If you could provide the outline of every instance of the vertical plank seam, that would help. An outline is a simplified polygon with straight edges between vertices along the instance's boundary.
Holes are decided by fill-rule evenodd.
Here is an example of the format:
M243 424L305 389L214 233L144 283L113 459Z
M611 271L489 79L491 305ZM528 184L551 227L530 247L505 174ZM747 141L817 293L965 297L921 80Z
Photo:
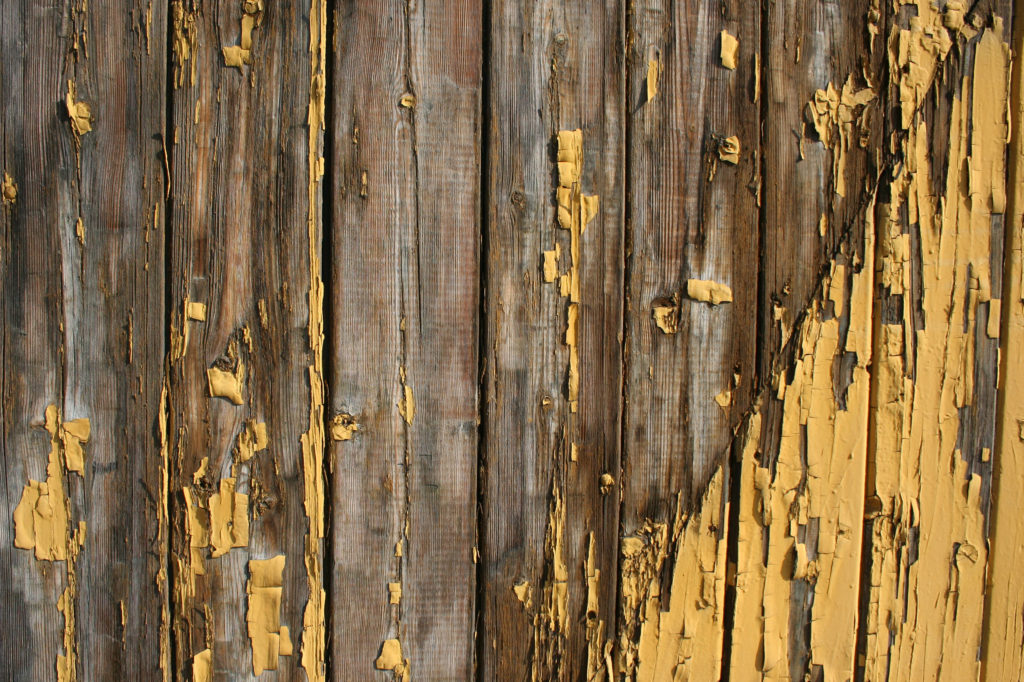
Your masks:
M760 384L764 373L764 346L771 334L766 334L761 308L763 295L767 287L764 262L767 214L763 205L767 134L768 103L766 75L769 35L768 0L758 2L758 49L753 92L757 97L758 124L757 179L757 272L755 298L754 331L754 367L749 407L738 423L737 433L744 433L743 427L758 408L757 404L763 391ZM730 676L736 599L735 572L737 566L740 524L739 519L741 500L742 463L741 454L743 440L734 435L730 442L726 457L721 466L728 470L728 508L726 552L727 557L720 678L724 682L728 682Z
M484 682L479 664L484 654L485 641L480 631L486 597L486 571L484 546L486 541L486 510L488 404L486 387L487 367L487 332L489 325L487 300L489 268L488 264L490 220L489 200L491 126L492 122L490 60L492 50L491 37L493 0L483 0L481 11L481 89L479 107L480 133L479 208L478 261L478 296L477 343L477 463L475 525L476 558L475 581L473 669L475 681Z
M634 5L632 1L620 3L619 17L621 41L618 46L621 51L622 74L623 162L623 194L622 217L623 224L622 253L623 276L622 284L620 371L619 465L617 475L619 493L615 553L615 600L612 623L608 631L613 637L613 648L617 646L618 620L622 603L622 541L625 536L624 516L625 504L624 495L628 461L626 444L628 429L627 390L628 386L630 337L628 324L631 308L630 300L633 248L633 229L631 217L632 195L630 180L633 171L632 156L632 135L633 113L630 107L630 61L629 46L632 42L630 19Z
M984 591L983 619L979 649L981 666L979 679L986 681L991 677L986 667L990 650L990 634L993 626L991 585L993 568L992 560L998 547L994 533L1000 488L999 463L1000 456L1011 454L1003 450L1001 433L1005 433L1007 408L1006 382L1009 374L1009 355L1004 350L1010 335L1013 316L1010 306L1020 305L1020 301L1012 300L1014 270L1012 260L1015 231L1020 230L1022 225L1014 224L1013 219L1020 207L1009 205L1004 215L1002 267L1002 311L1000 320L996 396L995 423L989 511L985 518L985 536L989 544ZM1012 189L1011 180L1018 180L1024 168L1017 168L1018 157L1013 151L1020 143L1013 140L1024 132L1014 127L1024 94L1018 73L1022 67L1021 54L1012 52L1008 115L1010 137L1007 141L1004 186ZM1011 6L1009 45L1012 51L1019 45L1024 34L1023 2L1016 0ZM1010 192L1011 204L1016 204L1014 192Z
M335 188L335 118L336 112L333 90L336 67L335 63L337 30L337 0L326 0L327 24L324 28L330 56L324 62L324 126L323 157L326 161L321 187ZM333 266L334 236L333 202L326 199L335 194L322 192L321 207L321 275L326 293L322 302L324 323L324 345L329 349L337 349L334 302L334 270ZM335 461L336 447L332 439L325 438L323 442L322 474L326 482L324 486L324 557L333 560L336 544L333 526L334 486L333 470ZM334 617L334 582L325 572L321 582L325 593L324 624L324 667L326 679L335 679L332 641ZM330 433L330 422L332 418L333 392L332 380L335 376L335 352L328 352L324 358L323 379L324 402L325 408L322 413L324 434Z
M173 303L173 217L172 183L174 158L167 155L166 140L173 139L174 113L174 37L172 0L167 0L165 7L165 97L164 126L162 146L166 171L163 207L164 235L164 358L162 396L158 409L158 431L162 441L160 445L162 474L160 495L166 536L162 538L163 563L162 608L166 616L166 623L161 624L160 646L166 648L167 661L161 654L161 672L163 682L177 679L176 671L178 667L174 625L178 617L174 601L171 597L173 568L172 554L174 526L170 512L170 489L169 485L170 467L170 439L166 421L170 413L169 399L172 376L170 354L172 345Z
M861 663L867 654L867 627L870 604L871 575L874 521L863 518L855 642L854 679L858 682L864 682L866 669ZM872 322L871 327L872 369L875 362L875 354L879 346L883 324L880 307L876 316L876 300L880 303L876 274L881 260L883 245L879 226L883 224L878 215L886 212L876 201L873 225L876 235L874 243L875 253L874 266L876 271L871 273ZM876 377L869 377L866 455L864 465L866 469L875 459L875 453L872 443L872 437L876 430L877 419L876 410L872 408L876 401L878 387ZM887 106L891 84L890 68L883 67L879 76L879 91L882 95L882 144L884 148L892 133L893 128L891 108ZM891 159L883 158L878 173L878 183L875 188L876 196L879 191L890 186L894 170ZM882 35L887 42L895 19L890 7L884 3L881 7L882 17ZM863 496L866 508L869 486L873 485L865 471Z

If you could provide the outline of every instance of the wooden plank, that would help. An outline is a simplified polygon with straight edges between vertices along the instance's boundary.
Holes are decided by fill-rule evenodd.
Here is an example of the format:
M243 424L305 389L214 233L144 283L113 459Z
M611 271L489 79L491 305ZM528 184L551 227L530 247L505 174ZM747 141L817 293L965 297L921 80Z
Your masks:
M156 435L163 356L163 200L165 181L160 139L164 131L165 9L148 5L117 9L70 3L45 8L29 2L5 3L0 14L3 104L2 125L4 189L0 267L4 283L3 394L4 521L1 525L0 654L4 679L158 679L168 636L160 621L166 605L160 574L166 562L166 537L161 531L161 455ZM47 485L36 505L27 500L14 524L9 521L25 495L31 497L30 480ZM53 516L33 515L33 509L54 509ZM76 468L74 455L84 447L84 458Z
M874 459L867 492L872 511L870 552L866 551L866 623L863 654L866 678L944 679L979 676L989 541L987 534L995 429L1000 293L1003 288L1003 239L1009 67L1009 32L1012 2L976 2L966 13L949 2L942 13L925 2L901 10L893 19L888 97L894 169L888 193L892 201L879 223L879 325L875 351L878 368L874 396ZM1010 547L992 545L993 560ZM949 39L932 44L932 34Z
M482 679L591 678L604 675L614 626L620 433L624 131L623 67L619 54L624 36L624 4L612 0L603 3L506 1L493 3L489 17L489 40L486 207L485 389L483 463L478 671ZM600 210L586 228L583 206L592 207L596 195Z
M1020 522L1020 483L1024 477L1024 441L1021 437L1020 425L1024 420L1024 401L1020 401L1020 387L1024 372L1024 257L1024 140L1020 134L1024 123L1024 86L1022 64L1019 57L1024 51L1024 26L1018 17L1014 25L1011 44L1017 58L1012 65L1009 123L1011 133L1008 157L1008 177L1003 286L1001 300L1000 350L1001 354L996 437L993 458L990 528L990 562L988 570L981 662L981 679L991 681L1024 677L1024 653L1019 645L1024 633L1024 592L1021 588L1020 567L1024 550L1024 530Z
M851 679L856 663L861 570L863 494L868 458L869 399L874 275L874 220L882 137L882 94L872 89L879 82L884 51L882 8L871 2L826 3L794 1L767 4L763 17L762 146L763 160L761 278L758 306L758 395L754 413L736 452L733 529L736 572L728 598L732 609L726 647L730 680L795 679L824 674L825 679Z
M623 533L618 665L623 673L644 677L676 671L701 679L718 676L724 624L724 553L729 480L721 470L734 430L752 397L758 282L759 91L760 15L741 2L653 3L637 3L630 12L628 63L631 140L628 152L629 244L622 529ZM709 281L729 292L721 301L701 294ZM703 571L703 584L688 583L694 571ZM685 596L695 589L703 596L698 605ZM717 471L717 484L707 497L704 490ZM689 634L685 643L673 635L679 626Z
M883 113L877 99L857 112L866 118L856 139L843 139L844 153L833 153L831 149L840 140L822 140L807 109L819 89L829 98L829 84L840 97L848 81L854 90L865 88L864 73L878 79L885 50L881 4L867 0L828 4L813 0L787 0L768 4L764 18L765 53L762 78L764 130L763 159L761 297L759 303L758 371L762 384L771 383L773 371L789 359L782 351L800 314L807 310L830 266L830 260L846 236L859 225L877 184Z
M698 3L693 7L654 2L638 4L631 12L629 66L632 135L629 153L630 243L627 337L629 346L626 392L623 530L632 534L647 518L666 521L681 491L685 506L691 508L727 451L734 425L749 403L754 369L753 318L756 310L757 260L758 105L755 101L759 44L759 16L736 3ZM700 281L726 285L732 301L701 300ZM739 43L735 70L722 66L722 32ZM735 161L725 151L726 139L736 136L740 149ZM655 312L667 318L659 324Z
M473 666L478 401L480 116L482 43L480 5L459 0L414 5L384 0L375 3L343 2L337 7L332 101L334 118L331 166L330 361L332 444L332 662L336 675L370 679L375 667L423 679L471 679ZM392 661L387 657L391 639L402 648ZM344 425L359 424L352 433Z
M174 75L171 209L172 240L169 279L171 293L170 420L173 465L170 480L173 520L174 625L177 675L200 677L199 668L209 666L215 679L249 679L262 668L277 670L279 679L300 679L299 666L312 681L323 675L323 622L314 615L321 600L318 530L323 525L322 504L316 497L323 452L318 320L322 314L319 279L319 119L324 101L314 79L324 68L318 45L325 22L321 1L302 6L223 2L216 11L177 1L172 2ZM256 580L260 565L249 562L285 556L279 605L271 599L268 619L247 623L254 610L248 579ZM287 628L294 653L288 654L283 629Z

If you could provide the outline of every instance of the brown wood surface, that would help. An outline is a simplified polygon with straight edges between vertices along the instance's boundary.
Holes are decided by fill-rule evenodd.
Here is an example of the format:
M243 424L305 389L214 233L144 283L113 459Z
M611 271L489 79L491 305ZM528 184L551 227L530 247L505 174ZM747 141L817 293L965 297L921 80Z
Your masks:
M0 9L3 107L3 166L18 191L4 203L0 270L4 281L3 398L4 513L8 515L0 533L2 586L0 590L0 674L5 679L54 679L58 654L69 655L71 672L83 679L159 679L165 593L159 589L166 560L166 538L157 532L161 498L160 452L156 429L164 344L164 170L160 138L164 131L165 7L140 4L118 8L72 3L11 2ZM70 499L70 531L85 523L85 539L76 562L37 561L30 550L14 548L10 515L30 480L45 481L50 435L43 429L45 408L55 405L63 420L89 418L91 426L82 475L64 472L62 486ZM70 81L75 84L75 100L91 107L91 130L76 140L65 103ZM60 613L57 603L70 580L76 584ZM77 635L64 639L66 617Z
M622 528L632 534L647 518L667 522L681 493L684 507L691 508L728 450L733 428L750 402L754 380L754 318L758 288L758 190L760 174L759 111L755 100L760 50L759 16L741 3L636 3L630 12L629 72L630 139L628 184L630 249L628 261L625 450ZM687 280L710 280L731 287L733 302L716 305L687 298ZM667 333L654 324L654 307L671 304L674 296L679 306L678 332ZM736 70L724 67L720 55L723 29L740 42ZM735 135L740 141L739 164L726 163L719 156L720 141ZM651 61L658 63L657 94L648 100L648 74ZM731 405L719 406L715 396L731 391Z
M327 191L332 200L329 349L330 417L349 414L359 425L351 440L330 445L333 538L332 567L331 654L335 677L372 678L374 663L385 639L399 639L413 679L466 679L473 675L477 410L479 271L480 108L482 55L480 6L454 0L441 3L341 2L335 12L331 173ZM401 584L401 602L390 605L389 582ZM408 386L416 411L404 403Z
M214 679L251 679L253 668L246 621L247 561L286 555L280 623L289 627L296 654L278 659L277 679L301 679L299 645L308 590L303 556L306 527L300 437L307 428L310 394L307 366L312 363L307 332L309 273L307 225L307 113L310 71L308 7L266 3L261 22L252 32L252 65L227 67L221 48L240 44L243 6L235 1L197 7L186 2L173 4L175 30L187 43L175 43L175 86L172 93L174 139L168 141L172 178L168 207L171 235L169 283L172 348L169 371L170 488L173 548L175 674L189 678L193 656L210 648ZM213 558L210 549L198 549L206 574L196 576L191 594L184 489L200 502L220 490L220 481L234 476L238 491L249 495L249 544ZM245 367L241 406L209 393L207 368L230 368L240 361ZM236 450L246 419L266 423L269 445L243 464ZM206 305L206 321L185 318L186 300ZM187 333L187 346L177 354L173 337ZM196 477L206 460L205 474Z
M623 9L621 3L543 2L494 2L489 11L489 38L486 196L486 278L482 468L480 606L478 669L483 679L585 679L587 672L587 635L592 632L599 652L614 630L617 515L617 486L602 495L599 480L606 473L618 480L623 259L624 124L622 67ZM569 392L570 348L565 344L569 299L560 295L558 282L543 281L543 252L560 246L559 274L572 268L570 234L556 222L557 132L582 130L581 193L599 196L600 211L579 238L579 411L571 410ZM596 613L589 614L584 566L591 535L599 558L600 580ZM561 589L567 589L565 622L552 616ZM512 587L528 583L530 596L522 602ZM555 569L564 561L565 576ZM604 637L595 633L603 621Z
M285 556L280 616L294 646L260 680L628 680L720 669L727 679L918 679L994 678L977 657L998 649L1001 674L1024 669L985 614L1020 619L986 597L986 572L1002 548L988 532L990 496L1015 393L995 384L1015 322L992 320L1005 288L1003 236L1012 228L999 201L974 205L997 153L1001 110L1022 107L1017 98L977 104L992 83L974 69L982 41L1022 43L1011 0L915 1L741 0L440 0L164 0L116 4L11 0L0 4L0 422L0 454L0 680L197 680L240 680L254 679L248 600L249 560ZM70 518L65 561L40 560L15 544L14 514L30 481L46 481L51 446ZM846 86L874 96L836 116L853 115L840 178L836 147L814 127L815 93ZM248 535L221 555L198 538L226 479L244 499ZM916 39L949 48L907 125L899 107L916 72L905 60ZM68 470L62 422L89 418L83 475ZM239 402L211 394L208 370L244 371ZM687 296L688 279L728 285L733 300L716 306ZM964 217L922 225L915 201L989 220L989 233ZM567 223L566 196L597 204L597 216L576 234ZM567 146L579 130L580 177L563 188ZM927 134L929 176L919 176L906 141ZM999 506L1006 543L1017 538L1007 486ZM735 70L722 64L722 30L739 40ZM840 509L821 482L834 474L851 505ZM657 306L678 307L675 331L656 324ZM248 457L245 442L265 424L268 444ZM740 140L737 164L722 157L729 137ZM862 421L868 430L853 437L836 425ZM888 277L895 266L908 272L906 289ZM854 310L853 282L871 289ZM908 433L886 432L896 411ZM949 284L949 307L933 304Z

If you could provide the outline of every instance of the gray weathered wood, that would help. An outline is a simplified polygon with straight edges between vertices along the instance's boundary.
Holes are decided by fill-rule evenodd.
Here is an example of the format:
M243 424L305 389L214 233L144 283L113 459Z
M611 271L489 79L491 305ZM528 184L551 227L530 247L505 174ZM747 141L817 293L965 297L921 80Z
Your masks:
M81 679L159 679L167 632L160 626L166 595L161 590L167 538L158 529L161 504L161 459L157 431L163 357L164 246L163 201L165 182L160 139L164 131L165 7L153 4L118 8L72 3L11 2L0 9L3 169L17 188L3 202L3 239L0 248L4 317L2 402L4 478L0 548L0 624L0 674L5 679L56 679L58 655L68 655L67 675ZM85 535L77 561L36 561L31 550L14 548L12 513L30 479L44 482L51 436L42 428L46 406L53 404L63 420L88 418L91 426L82 474L64 472L60 486L69 496L69 531L74 534L84 523ZM73 105L84 101L79 140L73 131L66 99L71 81L75 87ZM70 573L74 576L62 614L57 607Z
M614 0L602 3L558 2L496 2L491 6L486 187L485 425L482 459L482 557L478 665L482 679L581 679L604 671L603 650L614 631L620 434L624 160L623 39L624 5ZM600 211L579 238L579 255L572 254L572 235L556 219L558 131L582 130L582 167L578 190L583 195L599 195ZM578 257L579 300L560 295L559 282L545 282L543 252L556 249L561 249L557 273L568 274ZM574 350L565 344L571 305L578 305L579 411L571 410L570 366ZM593 541L600 576L593 603L588 603L586 558ZM617 482L601 493L601 477L606 473Z
M478 424L480 108L482 53L480 6L474 3L451 0L442 3L340 2L334 18L333 139L327 194L332 199L329 292L329 341L330 419L354 420L359 426L350 439L330 443L332 505L331 658L335 678L372 679L384 640L398 639L412 679L471 679L473 670L477 428ZM388 583L400 585L401 599L393 606Z
M227 67L222 48L241 45L242 3L223 2L200 9L188 2L174 2L174 140L168 141L173 179L170 196L172 239L169 281L171 300L170 419L172 475L175 674L190 680L193 656L210 647L214 679L253 679L252 649L246 625L248 560L286 555L280 623L289 628L294 654L277 658L277 679L306 679L300 670L303 614L309 595L304 555L308 525L303 505L306 488L300 438L309 426L311 353L308 333L311 237L307 227L309 177L307 111L310 99L309 4L266 3L252 33L251 64ZM195 592L190 594L190 552L184 490L204 504L226 478L236 478L238 492L248 494L249 542L214 559L209 548L198 548L206 573L195 577ZM241 406L210 394L206 370L212 367L230 368L239 363L245 367ZM265 423L269 445L244 463L237 448L247 420ZM186 301L205 304L205 321L186 318Z

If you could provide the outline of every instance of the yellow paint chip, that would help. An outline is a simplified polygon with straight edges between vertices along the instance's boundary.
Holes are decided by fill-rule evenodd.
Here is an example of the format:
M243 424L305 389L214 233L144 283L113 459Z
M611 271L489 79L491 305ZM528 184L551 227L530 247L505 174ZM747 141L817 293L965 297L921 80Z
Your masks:
M416 104L416 97L411 94L404 94L399 101L400 106L409 109L414 109Z
M739 43L737 39L726 30L722 30L720 34L720 57L722 65L726 68L731 70L735 70L737 66Z
M212 367L207 369L209 396L223 398L236 405L243 405L243 386L245 374L245 368L242 362L238 361L235 369L231 371L225 370L218 367Z
M0 194L5 205L10 205L15 203L17 198L17 186L12 177L5 171L3 175L3 180L1 185L0 183Z
M192 678L193 682L211 682L212 678L212 651L208 648L193 656L192 663Z
M543 253L543 271L544 281L548 283L554 282L558 277L558 262L560 254L560 246L555 243L555 248L551 250L545 250Z
M76 141L84 135L92 130L92 125L93 119L90 107L86 102L76 101L76 87L73 80L67 80L68 90L65 99L65 104L70 121L71 127L75 137Z
M241 39L239 45L222 47L222 53L226 66L239 68L252 63L252 31L262 23L263 13L263 0L244 0L243 5L243 15L241 21Z
M513 591L520 602L527 611L531 610L532 604L532 591L529 581L521 580L513 585Z
M208 502L210 521L210 542L212 549L212 556L216 558L228 552L231 548L247 546L249 541L248 494L236 493L236 482L234 478L221 479L218 492L210 496Z
M646 81L647 101L650 102L658 93L658 84L661 71L661 66L660 59L653 58L648 60L648 65Z
M411 388L407 385L402 385L403 395L398 404L400 414L406 423L412 425L415 415L415 399Z
M249 560L250 577L245 587L248 596L247 623L247 630L251 643L254 675L259 675L265 670L277 670L279 656L292 654L292 645L288 629L282 626L280 622L283 576L285 565L285 555L281 555L265 560Z
M733 297L731 288L724 284L706 280L691 279L687 281L687 296L691 299L717 305L724 303L728 303L733 301Z
M402 658L401 642L397 639L388 639L383 642L381 648L380 653L375 662L376 669L381 670L393 670L397 678L404 681L408 679L408 660Z
M244 463L248 461L258 452L267 448L269 443L266 423L250 419L245 421L242 430L239 435L236 447L236 454L240 462Z
M330 430L330 435L333 441L347 441L351 439L355 433L361 428L359 424L351 414L343 413L335 416L332 420Z
M400 603L402 595L402 586L400 582L389 582L388 585L389 599L389 603L395 605Z
M678 296L673 296L672 301L665 301L653 307L653 318L656 325L664 334L674 334L678 332L680 317L680 310L678 304Z
M204 322L206 320L207 306L203 303L192 301L186 299L185 304L185 311L187 319L191 320Z
M726 138L722 138L718 140L718 156L723 162L735 165L739 163L741 148L739 138L734 135Z

